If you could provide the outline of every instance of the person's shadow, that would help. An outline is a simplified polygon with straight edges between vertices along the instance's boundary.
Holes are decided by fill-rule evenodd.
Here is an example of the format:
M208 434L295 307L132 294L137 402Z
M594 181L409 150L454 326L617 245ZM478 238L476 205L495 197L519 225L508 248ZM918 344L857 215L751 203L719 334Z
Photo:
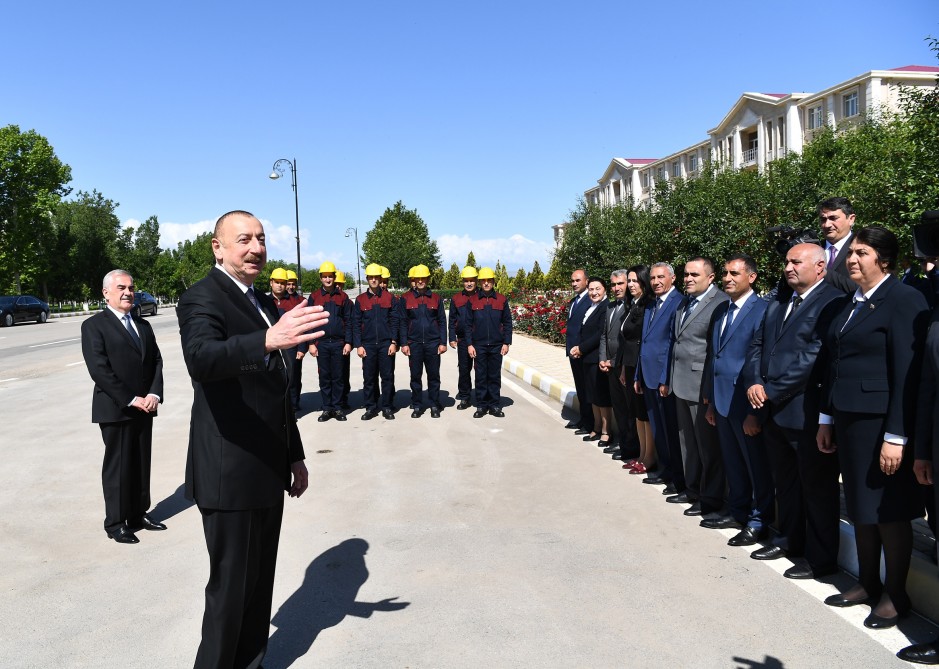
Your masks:
M162 522L178 514L194 505L194 502L185 498L185 487L182 483L172 494L160 501L157 505L153 507L149 513L150 517L157 522Z
M367 618L377 611L398 611L408 606L410 602L395 602L396 596L373 603L356 601L357 593L369 576L364 557L369 546L366 540L356 538L345 541L327 550L313 560L306 570L303 583L281 606L271 621L277 629L269 640L265 663L267 667L286 668L309 651L321 631L337 625L348 615Z

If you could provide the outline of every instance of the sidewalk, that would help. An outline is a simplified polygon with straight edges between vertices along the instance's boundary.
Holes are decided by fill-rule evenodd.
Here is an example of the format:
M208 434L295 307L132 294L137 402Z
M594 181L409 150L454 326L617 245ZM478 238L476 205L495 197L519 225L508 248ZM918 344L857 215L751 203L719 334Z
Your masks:
M571 369L563 347L513 332L513 343L503 361L503 370L510 373L559 402L566 407L577 411L578 405ZM936 554L936 541L926 523L922 519L914 521L914 550L907 588L913 601L916 612L933 621L939 622L939 569L929 556ZM842 514L839 566L856 577L858 572L853 526Z

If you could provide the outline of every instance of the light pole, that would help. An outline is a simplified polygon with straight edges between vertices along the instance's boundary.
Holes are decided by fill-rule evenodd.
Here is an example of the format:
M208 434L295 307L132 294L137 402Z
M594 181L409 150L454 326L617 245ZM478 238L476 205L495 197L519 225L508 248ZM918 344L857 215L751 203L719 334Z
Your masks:
M357 281L358 293L362 294L360 267L360 262L359 245L357 233L357 228L351 227L345 231L345 237L350 237L350 235L354 235L356 247L357 275Z
M300 257L300 239L298 199L297 190L297 172L296 159L291 160L283 158L277 160L274 164L269 179L276 180L283 176L286 167L290 167L295 203L296 237L297 257L297 276L298 290L302 292L302 283Z

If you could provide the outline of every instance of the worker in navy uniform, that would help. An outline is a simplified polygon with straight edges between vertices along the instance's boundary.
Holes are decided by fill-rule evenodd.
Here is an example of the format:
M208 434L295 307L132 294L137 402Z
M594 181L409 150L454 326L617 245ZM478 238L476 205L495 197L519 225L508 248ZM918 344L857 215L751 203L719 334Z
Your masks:
M340 402L340 407L343 412L347 414L352 410L349 404L348 399L351 389L350 376L350 367L351 355L344 355L342 358L342 375L343 383ZM337 270L335 284L339 290L345 292L345 273ZM349 320L351 329L351 299L350 302L350 316ZM351 345L351 338L347 342Z
M298 348L298 355L300 359L308 352L317 359L319 382L323 408L322 414L318 418L318 422L324 422L332 418L342 422L346 420L341 401L343 388L342 359L348 357L352 347L352 304L347 295L335 285L336 269L332 262L327 261L322 263L319 269L321 288L312 292L307 300L307 306L319 306L330 315L329 321L321 328L325 334L316 341L302 343Z
M361 420L369 420L381 413L388 420L394 420L392 382L393 370L393 357L396 351L399 332L399 321L391 293L381 288L381 266L372 262L365 268L369 288L356 298L353 313L352 340L358 356L362 359L363 371L363 390L366 410ZM381 391L379 395L379 376L381 380Z
M495 275L491 268L483 267L478 274L480 289L469 299L469 307L466 311L467 320L466 327L468 355L474 360L476 379L476 410L473 418L480 418L487 414L497 417L504 417L501 407L501 370L503 356L508 353L512 337L512 317L507 298L494 290Z
M404 316L402 312L402 299L389 290L390 270L384 266L380 266L381 272L381 277L379 281L379 286L390 293L395 313L398 315L399 323L403 320ZM395 355L390 356L391 369L391 373L387 391L391 399L392 411L396 413L398 409L394 407L394 397L396 392L395 383L396 355L401 346L395 349ZM381 392L385 394L385 381L382 379L381 388Z
M295 272L281 268L276 268L271 275L269 283L271 290L269 294L274 300L280 316L303 302L303 298L296 292L297 276ZM302 361L303 355L294 347L283 352L288 367L289 385L288 389L290 400L295 412L300 412L300 403L302 372Z
M440 380L440 357L447 349L445 342L447 327L442 298L427 287L430 270L425 264L414 266L412 273L414 288L403 295L403 309L404 317L401 323L402 352L409 358L412 419L420 417L426 408L422 402L422 375L426 370L428 402L432 418L439 418L442 406L439 398Z
M456 397L459 401L458 410L464 410L472 406L472 380L471 375L473 362L468 353L465 330L465 319L464 312L472 296L476 294L477 269L471 266L466 266L461 273L464 287L463 291L452 296L449 311L449 341L451 348L457 349L458 361L458 391Z

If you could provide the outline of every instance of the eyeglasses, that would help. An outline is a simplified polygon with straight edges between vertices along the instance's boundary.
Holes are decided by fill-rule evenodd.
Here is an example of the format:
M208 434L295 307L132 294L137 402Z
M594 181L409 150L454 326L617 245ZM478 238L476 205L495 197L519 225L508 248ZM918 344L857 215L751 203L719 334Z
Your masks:
M824 223L826 220L833 222L839 219L841 217L838 215L832 214L830 215L820 215L820 222Z

